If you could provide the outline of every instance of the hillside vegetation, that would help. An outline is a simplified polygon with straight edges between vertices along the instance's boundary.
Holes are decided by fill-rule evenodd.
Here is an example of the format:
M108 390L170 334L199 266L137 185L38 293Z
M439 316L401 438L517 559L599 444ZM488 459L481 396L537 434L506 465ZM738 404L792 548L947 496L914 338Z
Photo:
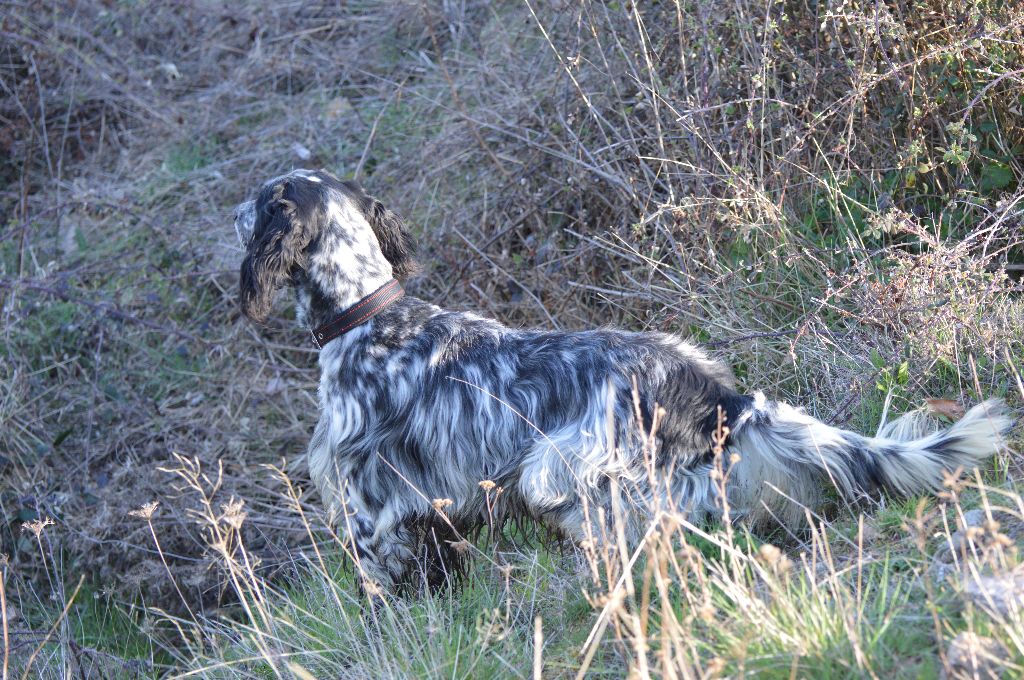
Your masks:
M1024 8L995 0L694 0L619 2L537 0L315 3L8 0L0 5L0 637L2 678L571 678L843 678L1020 677L1024 670L1024 622L1020 432L987 469L951 475L940 495L815 508L804 525L751 536L742 525L691 526L673 507L654 507L646 541L634 554L614 541L571 547L531 527L499 527L468 542L466 574L450 589L395 599L375 615L367 612L341 538L329 529L301 458L317 417L315 356L283 296L266 329L242 320L236 301L239 249L230 223L232 208L264 180L296 167L321 167L357 180L405 218L419 241L422 269L406 289L444 307L480 312L515 326L574 329L608 325L675 332L704 344L733 367L741 385L804 407L827 422L873 434L887 418L926 405L937 424L989 396L1024 405Z

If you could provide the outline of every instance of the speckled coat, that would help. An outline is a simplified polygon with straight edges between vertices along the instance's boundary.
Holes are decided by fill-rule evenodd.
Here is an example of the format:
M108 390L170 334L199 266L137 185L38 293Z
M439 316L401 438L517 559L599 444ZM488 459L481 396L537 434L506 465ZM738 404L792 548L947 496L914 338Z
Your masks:
M426 533L452 540L473 529L507 518L534 518L576 541L590 535L601 509L608 511L612 479L625 496L633 529L641 529L654 498L698 521L721 510L718 486L712 483L713 445L721 414L729 430L723 464L729 470L727 491L733 512L754 520L794 518L801 504L813 504L824 487L836 486L847 499L884 489L903 494L936 487L943 470L974 465L997 449L1010 422L996 400L977 406L949 431L929 433L920 417L900 418L875 439L833 428L788 405L737 393L730 370L685 341L667 334L600 330L561 332L513 329L474 314L448 311L408 295L362 325L325 345L320 353L320 417L308 450L309 471L334 519L350 539L362 573L377 593L407 580L417 563L416 552ZM235 227L246 250L240 285L242 311L252 319L264 319L278 287L293 286L299 323L313 329L396 277L405 277L414 269L412 240L398 217L356 185L321 171L298 170L264 184L255 199L236 208ZM445 540L434 540L433 551L449 555Z

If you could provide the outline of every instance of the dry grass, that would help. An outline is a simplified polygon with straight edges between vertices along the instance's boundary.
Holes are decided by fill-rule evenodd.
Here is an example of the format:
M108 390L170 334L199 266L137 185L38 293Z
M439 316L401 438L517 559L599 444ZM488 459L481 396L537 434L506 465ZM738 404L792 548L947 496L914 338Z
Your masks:
M688 528L667 508L654 508L656 536L634 555L554 555L524 543L484 545L464 594L395 602L377 629L365 626L350 577L337 571L343 548L323 525L305 484L301 457L315 415L313 357L283 311L267 330L240 321L234 295L238 255L226 217L256 182L297 165L322 166L358 178L416 226L426 267L412 291L444 306L481 311L514 324L575 328L604 324L675 331L710 344L734 365L742 383L803 404L827 420L873 430L887 407L904 411L926 398L1024 400L1024 315L1020 298L1024 156L1024 12L1012 3L958 0L796 2L536 3L355 3L345 9L260 1L233 6L84 2L8 2L0 13L0 355L0 547L10 665L59 676L104 677L221 665L207 674L303 677L288 661L323 675L530 675L538 615L544 676L574 676L580 668L674 677L753 673L802 677L886 674L899 667L939 669L949 639L969 628L1001 642L1011 665L1022 662L1019 617L1002 621L965 602L966 577L930 577L941 541L955 543L956 519L971 505L1008 507L1007 527L1021 522L1017 457L999 459L996 472L918 516L914 501L827 515L771 552L728 527ZM951 574L1012 568L1016 534L989 528ZM317 660L279 656L316 650Z

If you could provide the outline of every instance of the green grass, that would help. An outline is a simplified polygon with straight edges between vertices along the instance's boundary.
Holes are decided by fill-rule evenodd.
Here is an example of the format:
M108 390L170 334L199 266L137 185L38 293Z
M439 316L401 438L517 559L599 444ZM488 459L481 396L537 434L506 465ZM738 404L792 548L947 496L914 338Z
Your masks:
M224 153L221 141L214 137L197 140L182 142L171 147L167 152L162 167L173 176L186 175L208 166Z
M163 665L170 660L166 652L157 646L151 630L147 630L147 620L149 616L136 606L131 608L112 600L101 591L94 588L83 588L76 602L68 612L68 618L72 628L72 637L82 646L108 653L123 659L141 660Z
M773 625L749 627L744 611L725 598L719 600L721 616L729 621L721 629L721 639L711 650L718 656L740 656L746 671L765 678L790 677L794 665L800 673L817 678L849 677L866 669L891 677L908 678L918 676L919 668L907 663L906 652L929 637L929 622L915 615L921 602L911 603L911 590L901 577L895 574L888 559L870 565L860 574L850 574L862 578L859 592L852 595L844 591L831 592L828 585L813 584L806 578L795 579L769 607L767 614ZM852 616L862 659L858 664L848 616ZM841 597L853 597L853 602L838 604ZM793 643L806 651L793 655ZM851 584L843 582L843 587L855 590ZM708 633L713 637L716 633L709 627Z
M667 609L649 576L649 567L666 568L652 553L632 570L637 584L647 584L625 603L649 602L644 636L652 663L666 647L666 638L683 632L691 646L687 662L706 668L717 667L727 676L845 678L872 676L902 679L938 677L941 665L935 655L935 626L931 610L940 617L947 640L962 630L979 630L1001 639L1007 632L976 611L963 608L949 583L924 584L930 556L920 554L912 541L895 540L917 516L920 498L891 503L870 519L880 535L867 538L859 550L855 525L837 524L814 540L827 540L775 571L768 569L762 540L742 534L735 543L722 528L712 529L706 539L688 535L686 542L697 549L697 561L684 579L672 578ZM233 642L225 648L198 650L192 669L209 668L209 677L280 677L290 661L316 677L336 677L373 671L388 677L429 678L529 677L533 654L533 620L539 616L544 634L543 677L573 676L580 667L583 643L597 621L597 612L581 593L600 593L607 574L602 566L598 584L573 571L565 559L540 548L526 546L512 555L513 574L508 582L483 559L476 559L456 590L395 599L374 613L365 604L351 570L332 557L326 569L307 563L281 588L266 586L264 604L249 603L262 613L219 622ZM624 624L596 653L587 677L616 676L636 660Z
M31 677L45 677L49 658L74 659L69 662L84 673L98 674L104 677L161 677L160 668L165 667L173 660L155 636L152 615L139 607L119 602L96 586L84 585L76 590L77 583L64 584L62 591L71 601L64 616L54 612L51 603L37 600L23 600L32 603L20 612L22 619L20 628L45 631L57 622L50 634L29 639L30 646L17 645L10 661L12 677L19 677L21 673L32 672ZM28 657L36 652L36 662L28 666Z
M559 599L552 598L551 590L563 591L564 560L544 550L516 555L530 561L517 567L508 582L484 561L477 561L451 592L447 590L396 600L374 612L361 596L352 568L333 557L323 568L317 564L298 564L298 576L277 587L267 586L266 612L254 618L246 616L243 607L235 607L236 622L220 621L236 642L222 650L205 649L189 665L196 669L210 663L210 677L220 677L214 666L222 662L229 666L223 677L273 677L289 660L317 677L333 677L375 669L392 677L425 678L508 677L532 665L532 620L540 615L545 631L545 664L570 666L592 615L590 606L576 589L565 591ZM280 655L280 661L263 661L257 639Z

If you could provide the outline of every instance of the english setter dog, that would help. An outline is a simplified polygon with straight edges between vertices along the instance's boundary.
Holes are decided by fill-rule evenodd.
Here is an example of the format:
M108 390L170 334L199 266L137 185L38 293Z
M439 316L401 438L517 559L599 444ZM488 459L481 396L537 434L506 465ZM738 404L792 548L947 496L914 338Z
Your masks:
M587 524L609 510L611 479L633 489L633 513L642 520L643 504L659 494L696 521L722 513L714 465L728 471L727 495L732 511L754 520L785 516L792 502L814 504L824 488L835 487L846 500L884 490L904 496L940 487L944 471L975 467L1001 447L1012 423L1001 400L980 403L947 430L934 432L908 415L890 424L875 438L825 425L796 407L737 391L729 368L672 334L603 329L571 332L514 329L475 314L448 311L404 293L397 280L414 271L413 241L399 217L355 184L322 171L297 170L266 183L253 199L236 208L235 228L246 252L240 274L240 310L253 321L265 320L277 288L294 288L297 322L311 330L320 354L320 417L308 449L308 469L334 519L348 535L366 583L388 591L410 577L423 531L439 516L459 532L484 526L495 516L534 519L576 541L592 534Z

